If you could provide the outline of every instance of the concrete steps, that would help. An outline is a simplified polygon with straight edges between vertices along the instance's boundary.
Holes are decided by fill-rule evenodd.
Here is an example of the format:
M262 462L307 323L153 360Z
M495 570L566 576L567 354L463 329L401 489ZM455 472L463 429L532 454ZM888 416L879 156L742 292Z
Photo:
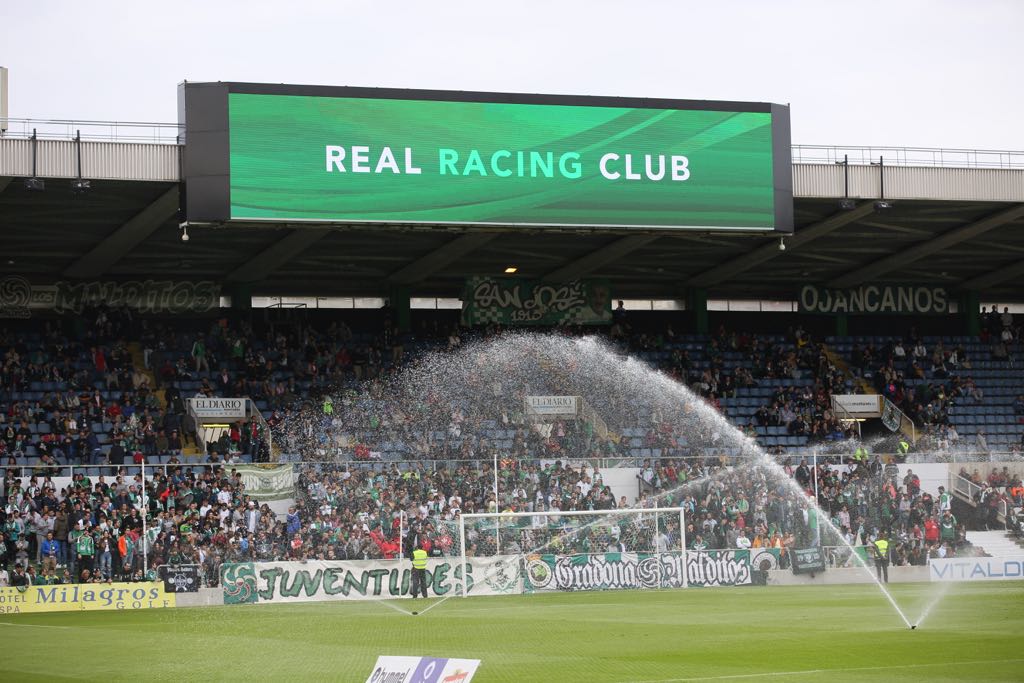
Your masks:
M156 387L157 383L155 374L152 369L145 367L144 354L140 344L137 342L132 342L128 344L128 350L131 355L133 367L147 376L151 387ZM156 389L151 392L157 397L161 410L165 411L167 407L166 395L164 389Z
M967 531L966 539L976 547L980 548L988 555L993 557L1024 556L1024 549L1005 531Z

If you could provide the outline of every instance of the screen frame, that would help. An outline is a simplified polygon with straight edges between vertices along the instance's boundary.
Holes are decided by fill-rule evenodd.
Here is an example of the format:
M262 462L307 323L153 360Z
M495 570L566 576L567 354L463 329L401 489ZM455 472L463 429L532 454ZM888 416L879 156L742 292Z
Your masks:
M178 89L178 117L184 131L182 168L184 220L188 222L237 223L264 222L232 219L230 205L230 147L228 102L230 94L241 94L437 101L509 104L551 105L768 113L772 116L771 130L774 224L773 228L719 228L704 226L593 226L595 230L624 233L694 231L765 234L774 232L790 234L794 227L790 114L789 106L774 103L623 97L433 90L228 82L200 83L182 82ZM563 226L532 223L510 224L504 227L549 230L570 230L589 229L584 225ZM380 225L383 223L352 220L295 220L296 224ZM472 229L475 224L438 222L426 224L450 228ZM488 223L478 227L494 230L504 225ZM403 221L383 222L387 225L405 225ZM294 221L274 219L272 223L290 223Z

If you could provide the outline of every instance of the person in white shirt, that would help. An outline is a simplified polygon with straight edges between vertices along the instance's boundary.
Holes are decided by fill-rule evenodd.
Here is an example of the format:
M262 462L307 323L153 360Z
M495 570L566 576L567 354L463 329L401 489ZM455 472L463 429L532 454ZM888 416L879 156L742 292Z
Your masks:
M245 514L245 526L250 533L255 533L260 519L260 511L256 507L254 502L250 501L248 504L248 508Z
M749 549L751 546L751 541L747 534L746 529L742 533L737 536L736 544L738 549Z
M590 491L592 487L589 476L584 476L581 480L577 482L576 486L580 493L580 497L585 497Z

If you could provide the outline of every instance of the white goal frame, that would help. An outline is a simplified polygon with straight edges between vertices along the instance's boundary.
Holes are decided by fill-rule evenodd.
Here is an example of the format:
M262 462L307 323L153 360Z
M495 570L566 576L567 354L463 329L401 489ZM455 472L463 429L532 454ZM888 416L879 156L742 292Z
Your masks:
M539 516L554 517L603 516L613 516L633 514L673 514L678 515L680 526L680 536L683 572L683 588L688 587L688 579L686 570L687 546L685 519L685 509L681 507L658 507L654 508L620 508L609 510L582 510L578 511L564 510L528 512L515 512L475 513L459 514L459 536L461 551L462 591L462 598L468 597L467 581L468 563L466 552L466 534L465 530L466 520L481 519L498 519L531 518Z

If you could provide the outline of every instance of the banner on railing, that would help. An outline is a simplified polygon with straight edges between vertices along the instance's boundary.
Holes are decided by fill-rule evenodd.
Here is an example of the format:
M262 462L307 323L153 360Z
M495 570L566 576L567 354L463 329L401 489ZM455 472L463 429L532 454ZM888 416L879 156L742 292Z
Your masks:
M525 592L557 590L568 591L591 590L663 588L680 588L687 584L691 586L716 586L743 585L751 583L750 552L745 550L688 552L686 560L686 582L683 578L683 562L681 553L663 553L655 554L619 553L564 555L534 555L527 558Z
M527 413L533 415L576 415L578 411L578 397L574 396L526 396L525 400L526 402Z
M816 547L801 549L791 549L792 570L794 574L809 573L807 574L822 573L826 571L826 563L823 549Z
M269 464L267 465L236 465L232 467L241 476L245 489L245 493L252 498L260 502L295 498L295 468L289 464L283 465Z
M371 600L401 598L410 595L411 563L404 560L368 560L364 561L324 561L224 564L220 570L225 604L276 602L295 602L341 600ZM518 594L523 592L517 557L467 557L468 595ZM462 569L461 558L432 558L428 562L426 582L429 598L462 594Z
M1024 580L1024 556L1010 556L1006 557L984 557L933 559L929 562L930 581L980 581L1003 580Z
M897 406L890 401L885 400L881 418L882 422L890 431L895 432L899 430L902 422L902 415Z
M165 565L160 567L159 574L164 584L164 589L166 593L198 592L200 585L199 566L194 564L187 565Z
M611 291L608 282L603 280L581 280L568 283L556 284L509 278L476 277L467 280L463 294L462 323L467 326L495 324L512 325L557 325L606 324L611 322Z
M238 398L198 397L188 399L192 412L200 420L241 420L246 418L246 408L247 398Z
M882 397L876 394L833 394L831 398L835 412L840 419L848 417L858 418L877 417L881 415L880 401Z
M175 594L165 592L163 582L149 583L65 584L58 585L32 586L25 588L5 587L0 589L0 614L74 611L133 610L175 607Z

